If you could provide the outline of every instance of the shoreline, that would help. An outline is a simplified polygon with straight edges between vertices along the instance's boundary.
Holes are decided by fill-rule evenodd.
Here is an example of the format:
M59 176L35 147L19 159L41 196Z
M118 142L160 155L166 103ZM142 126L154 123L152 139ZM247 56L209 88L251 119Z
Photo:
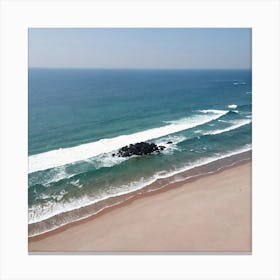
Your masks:
M48 232L28 238L29 252L60 251L60 249L56 250L51 246L41 247L42 244L54 241L54 244L57 237L67 235L69 231L73 232L75 229L82 228L89 224L94 224L106 219L110 219L111 214L113 216L118 212L122 211L126 212L134 205L144 203L149 200L157 199L161 196L169 195L170 193L183 191L191 195L195 195L196 191L193 189L193 185L199 185L203 181L213 180L213 178L221 176L227 172L234 172L238 169L247 168L251 165L251 159L247 159L231 166L222 168L214 173L208 174L204 174L200 176L177 182L170 184L166 187L152 191L139 194L117 205L104 209L98 213L86 218L70 223ZM72 251L71 248L66 249L68 245L66 244L64 250L68 251ZM251 174L248 174L247 179L251 179ZM249 252L249 250L251 245L244 251ZM82 248L81 251L85 251ZM114 249L110 250L114 252ZM127 225L128 229L129 225Z
M30 226L35 226L39 224L48 222L52 223L57 216L64 215L70 215L74 212L78 212L79 215L84 210L92 212L82 217L58 226L52 229L47 230L41 233L28 236L28 240L39 240L57 232L63 231L68 228L95 218L114 210L119 207L123 207L126 205L131 203L136 200L146 196L155 195L159 193L167 191L174 188L180 187L185 184L198 180L201 178L218 173L235 166L241 165L251 160L251 150L250 150L219 159L212 162L183 171L162 179L158 179L154 182L145 186L139 190L134 191L114 197L108 198L96 203L56 215L40 222L28 225L28 231L30 231ZM176 180L179 174L180 179ZM98 207L102 207L99 210Z

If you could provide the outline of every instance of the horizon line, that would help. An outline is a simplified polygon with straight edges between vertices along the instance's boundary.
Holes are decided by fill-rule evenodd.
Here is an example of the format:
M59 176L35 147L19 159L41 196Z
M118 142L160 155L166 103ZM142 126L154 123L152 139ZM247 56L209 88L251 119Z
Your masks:
M252 68L117 68L93 67L44 67L32 66L28 66L28 70L31 69L44 69L71 70L96 70L252 70Z

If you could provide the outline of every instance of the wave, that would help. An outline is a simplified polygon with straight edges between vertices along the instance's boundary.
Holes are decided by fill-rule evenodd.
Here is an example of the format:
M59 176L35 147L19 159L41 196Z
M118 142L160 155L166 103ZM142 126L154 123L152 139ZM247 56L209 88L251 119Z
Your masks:
M34 177L33 174L31 174L28 179L28 187L39 183L45 186L50 186L50 184L58 182L64 179L68 179L74 176L76 174L71 174L67 173L65 166L59 166L48 171L48 172L43 171L39 171Z
M111 153L104 153L83 161L88 164L81 169L68 171L69 173L66 172L67 165L56 167L49 170L45 170L30 174L29 179L29 187L30 187L36 184L40 184L47 187L51 185L50 184L58 182L65 179L69 179L79 174L87 171L92 168L96 169L111 167L117 165L121 163L137 156L132 156L128 158L122 157L113 157ZM159 146L162 145L166 147L161 153L165 155L171 155L175 150L179 150L177 144L187 139L185 136L177 135L168 135L168 136L157 139L153 142ZM167 144L170 140L172 143ZM72 184L70 181L70 184L74 185L74 183Z
M237 105L235 104L230 104L232 105L228 105L228 108L232 109L236 109L237 107Z
M117 156L113 157L111 153L104 153L89 159L84 160L89 163L93 165L95 169L97 169L105 167L111 167L115 165L119 164L131 158L137 157L139 156L123 157L119 157ZM160 153L165 154L172 154L174 150L178 150L177 144L187 139L185 138L187 137L180 135L169 135L164 137L156 139L157 140L151 139L156 145L161 146L165 146L165 149ZM168 142L173 142L168 144L167 145Z
M114 151L128 144L159 138L174 133L192 128L217 119L229 112L228 111L222 110L201 110L203 114L194 115L194 116L168 122L170 124L160 127L146 130L128 135L122 135L112 138L102 139L97 141L68 148L62 148L38 154L29 156L29 173L31 173L56 167L84 160L103 154Z
M112 153L104 153L94 157L84 160L84 163L88 163L90 166L85 166L84 169L72 170L71 173L67 173L66 170L67 165L56 167L52 169L47 171L40 171L35 174L34 173L35 179L31 173L29 180L29 186L39 183L43 185L48 186L52 183L58 182L61 180L68 179L83 172L88 170L93 167L95 170L102 168L111 167L119 164L132 158L138 156L133 156L129 158L119 157L112 157ZM198 136L188 137L181 135L169 135L156 139L152 139L153 142L159 146L162 145L166 147L161 153L165 155L169 155L181 149L177 144L192 139L196 138ZM230 131L251 123L251 119L246 118L244 121L244 119L236 121L226 121L218 119L219 122L225 123L229 125L228 127L221 129L214 130L208 131L198 130L194 131L195 135L205 136L210 135L215 135ZM171 141L173 143L166 144ZM42 176L40 173L42 172Z
M80 180L78 179L74 181L71 181L70 183L71 185L76 187L81 188L83 187L83 184L80 184Z
M110 153L102 153L104 154L100 154L92 158L86 159L84 160L87 162L93 165L95 169L97 169L105 167L111 167L117 164L119 164L126 160L130 159L128 158L115 156L114 158Z
M233 82L233 85L246 85L246 82L239 82L235 81L237 82Z
M131 193L139 190L147 186L152 184L158 180L167 178L189 170L198 167L205 165L218 160L226 158L245 152L250 151L252 147L248 144L238 149L222 154L218 154L214 156L199 160L193 162L187 165L172 171L162 171L158 172L150 178L145 179L143 178L137 181L134 181L126 185L123 185L116 188L110 188L110 193L106 192L94 198L85 196L85 197L78 198L73 201L69 202L59 203L48 202L43 206L33 206L29 208L29 225L40 222L57 215L61 214L97 203L105 200L111 198L113 198ZM58 227L62 226L62 224L56 226ZM176 178L176 182L178 182L178 178ZM183 181L186 178L182 178ZM78 186L78 180L76 183Z
M197 112L200 112L206 114L210 113L215 114L219 114L221 112L227 113L228 111L217 110L213 109L207 109L205 110L197 110Z
M161 146L165 146L165 148L161 153L165 155L169 155L173 153L175 150L179 150L177 144L186 140L188 138L182 135L169 135L166 137L160 138L155 141L154 141L156 145ZM171 142L168 144L166 143Z
M212 131L209 131L203 134L204 135L215 135L230 131L238 128L251 123L253 121L245 119L247 120L245 120L239 121L235 124L226 128Z
M229 116L233 116L234 115L235 116L239 114L239 111L237 110L231 110L227 112L226 115Z

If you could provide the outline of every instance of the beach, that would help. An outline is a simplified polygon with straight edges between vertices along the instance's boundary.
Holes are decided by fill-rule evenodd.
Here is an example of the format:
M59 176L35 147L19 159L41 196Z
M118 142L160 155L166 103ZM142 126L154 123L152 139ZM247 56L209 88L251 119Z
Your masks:
M240 252L247 253L251 251L251 160L250 160L209 175L205 175L189 181L174 183L157 191L146 193L123 203L117 206L106 209L97 214L85 219L63 226L58 229L44 234L29 238L29 252L107 252Z
M28 169L28 237L44 234L88 218L151 192L163 191L206 174L217 172L222 168L234 165L251 157L252 139L251 70L154 70L38 69L30 68L29 73L29 116ZM129 145L143 144L161 148L149 154L135 153L128 156L119 153Z

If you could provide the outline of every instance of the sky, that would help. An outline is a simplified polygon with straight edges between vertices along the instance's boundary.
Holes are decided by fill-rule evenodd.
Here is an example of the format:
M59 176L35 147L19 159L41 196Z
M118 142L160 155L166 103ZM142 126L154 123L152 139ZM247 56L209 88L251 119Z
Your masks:
M251 69L251 29L247 28L30 28L28 33L29 53L29 67L52 68L85 68L150 69Z

